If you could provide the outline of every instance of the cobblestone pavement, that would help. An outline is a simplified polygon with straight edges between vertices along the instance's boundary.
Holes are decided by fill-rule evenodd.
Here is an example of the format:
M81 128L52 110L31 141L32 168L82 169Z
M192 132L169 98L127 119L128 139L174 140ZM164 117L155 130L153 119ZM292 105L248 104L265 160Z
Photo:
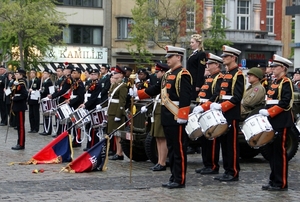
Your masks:
M128 158L123 161L108 161L108 170L105 172L95 172L75 174L65 173L58 173L65 164L37 165L27 165L9 164L12 162L24 162L28 160L45 145L53 139L49 136L44 137L38 134L26 134L26 149L23 151L12 151L10 147L15 145L17 138L17 131L10 127L6 144L4 143L7 126L0 126L0 135L2 142L0 145L0 201L114 201L252 201L300 201L300 156L299 152L289 163L289 190L286 192L267 192L261 190L261 186L267 182L270 170L268 164L261 155L249 160L241 160L241 165L240 180L237 182L223 183L213 180L214 175L204 176L195 173L195 168L202 167L200 154L188 155L188 164L186 188L171 190L161 187L162 183L167 182L170 174L169 170L161 172L153 172L148 169L153 165L150 161L142 162L132 162L132 170L130 179L130 162ZM74 148L74 158L78 157L82 152L82 148ZM32 174L33 169L45 169L44 173ZM26 127L26 131L30 130L27 122Z

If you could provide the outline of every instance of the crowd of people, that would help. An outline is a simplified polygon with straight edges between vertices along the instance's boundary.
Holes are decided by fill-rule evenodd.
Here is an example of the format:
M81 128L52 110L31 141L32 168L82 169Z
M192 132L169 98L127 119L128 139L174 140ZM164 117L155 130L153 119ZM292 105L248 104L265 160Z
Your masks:
M71 114L63 114L70 109L79 116L83 116L93 110L97 112L97 120L102 120L101 124L95 125L96 120L86 122L80 127L73 127L69 132L73 137L72 147L81 147L85 134L88 134L87 144L84 150L88 150L101 140L101 135L112 134L110 153L110 160L123 160L124 156L122 151L120 130L124 130L123 124L126 120L126 109L130 108L130 98L134 96L135 100L153 99L151 134L156 140L158 155L158 163L149 169L156 171L165 171L168 157L171 174L169 180L161 186L168 188L184 188L186 183L187 154L199 152L199 148L188 148L188 136L185 128L191 112L198 114L213 110L222 112L229 127L224 133L215 138L209 139L205 136L201 137L203 167L194 171L203 175L220 173L219 156L221 149L224 173L214 178L215 180L230 182L239 180L240 174L238 134L240 121L249 117L256 107L258 114L267 117L275 132L276 137L273 141L266 145L271 154L270 163L271 172L267 185L262 186L262 190L275 191L287 190L288 186L287 177L288 173L287 148L287 134L294 122L291 110L293 98L293 92L299 90L300 74L299 68L295 71L293 81L287 77L287 69L293 64L287 59L275 54L272 63L259 65L250 69L247 74L249 86L245 90L245 76L237 63L241 50L225 45L222 48L223 52L220 56L210 53L206 54L202 42L202 37L198 34L193 34L191 38L190 45L193 51L187 59L187 67L182 66L186 49L173 46L166 46L166 63L155 63L155 74L151 74L149 69L138 69L136 79L129 78L133 70L129 67L123 67L117 66L113 68L106 64L102 64L100 69L86 69L84 73L87 80L81 81L82 70L70 64L66 65L59 65L56 69L56 79L54 83L51 78L53 72L49 69L44 69L41 78L37 78L37 71L33 69L29 71L29 80L25 70L18 68L14 73L8 72L4 66L0 66L0 109L1 119L0 126L10 125L18 131L17 145L12 147L13 150L25 150L25 110L29 109L28 118L30 125L29 133L38 133L43 136L51 135L55 138L72 125L72 123L60 120ZM49 106L55 105L63 110L53 120ZM193 100L198 105L192 110L190 106ZM43 120L43 131L40 133L40 119ZM144 106L141 110L142 114L149 109ZM40 107L44 115L40 118Z

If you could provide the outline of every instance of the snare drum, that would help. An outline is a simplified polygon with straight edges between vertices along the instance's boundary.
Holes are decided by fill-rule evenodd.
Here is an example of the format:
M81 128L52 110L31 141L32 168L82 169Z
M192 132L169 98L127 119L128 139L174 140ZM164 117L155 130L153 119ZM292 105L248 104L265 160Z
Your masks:
M185 128L185 130L191 140L195 140L203 135L203 131L202 133L199 123L199 119L201 115L200 113L196 114L197 113L191 113L188 118L188 122Z
M79 108L77 109L70 114L71 121L75 124L76 124L75 127L78 128L82 127L91 121L90 118L90 116L87 116L89 112L87 112L89 111L83 108ZM83 118L84 117L86 118Z
M48 98L49 97L44 97L46 98L41 99L41 106L43 114L44 115L53 115L55 114L54 109L55 111L57 104L56 106L56 101Z
M269 122L267 117L260 114L256 114L246 119L243 124L241 129L244 135L246 140L251 147L258 148L267 144L268 143L273 140L274 136L274 132L272 127L270 123Z
M70 117L70 114L73 112L70 106L68 106L70 105L66 103L61 105L56 109L56 116L62 124L63 123L67 123Z
M209 110L200 115L199 122L202 132L203 132L205 137L210 140L218 137L225 133L228 127L227 121L220 110Z
M92 113L91 114L91 124L93 128L101 127L105 127L107 122L107 116L105 115L107 110L107 107L99 110L97 110Z

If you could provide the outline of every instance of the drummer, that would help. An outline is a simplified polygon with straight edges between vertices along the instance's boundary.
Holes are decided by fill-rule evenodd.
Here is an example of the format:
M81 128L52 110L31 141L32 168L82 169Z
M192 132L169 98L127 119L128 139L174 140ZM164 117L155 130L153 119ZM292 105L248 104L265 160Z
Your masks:
M98 79L100 74L99 70L97 69L92 69L90 72L90 77L92 81L91 85L89 86L87 94L88 94L87 99L87 101L79 106L79 108L84 108L90 111L96 108L96 105L100 104L100 100L99 95L101 91L101 87ZM91 139L90 141L87 141L87 145L85 149L84 147L84 151L86 151L90 148L94 146L95 144L99 142L99 139L96 134L96 129L92 128L89 135L90 135ZM91 123L87 123L87 128L91 128Z
M293 119L292 111L291 111L293 103L293 85L291 80L286 76L289 66L292 66L292 62L287 59L275 54L273 56L273 62L270 66L272 67L273 74L275 78L272 83L267 92L267 96L266 105L265 109L261 109L259 113L264 116L268 116L270 123L275 131L276 137L273 142L270 143L265 146L270 154L270 158L269 162L271 170L271 173L269 177L269 181L267 185L262 186L262 190L273 191L287 191L288 187L288 180L287 182L288 174L287 145L287 135L294 124Z
M74 109L75 110L84 102L84 98L85 88L83 83L80 78L81 76L81 69L78 67L74 67L71 71L71 76L74 82L72 84L72 93L70 99L66 100L66 103L69 103L70 107ZM75 129L75 126L73 129L74 140L73 138L72 145L74 147L81 147L81 143L78 143L76 140L76 135L78 141L81 141L81 128Z
M211 53L208 53L207 56L208 61L206 63L206 70L209 72L209 76L206 78L205 82L202 86L198 95L199 97L200 105L208 101L214 92L217 86L221 86L220 85L222 81L223 74L220 72L223 64L223 59ZM199 169L199 168L194 171L203 175L210 174L219 174L219 160L220 146L219 137L212 140L208 140L204 135L201 136L202 156L204 167ZM201 107L195 107L192 113L198 113L202 111Z
M220 176L213 178L216 180L229 182L232 181L238 181L240 168L239 163L239 154L238 133L240 114L240 107L245 88L245 79L243 73L239 68L237 64L238 57L241 52L240 50L224 45L222 46L223 52L221 56L223 60L223 63L226 67L226 72L223 77L220 87L217 87L211 98L206 102L201 105L204 111L211 109L214 110L222 110L226 119L228 125L230 125L229 129L226 133L219 137L221 145L222 151L224 174Z

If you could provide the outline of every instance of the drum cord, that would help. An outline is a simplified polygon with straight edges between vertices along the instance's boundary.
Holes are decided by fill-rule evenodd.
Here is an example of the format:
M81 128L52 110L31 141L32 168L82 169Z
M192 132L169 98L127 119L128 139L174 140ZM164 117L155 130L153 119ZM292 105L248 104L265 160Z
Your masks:
M99 129L97 133L98 134L96 134L99 139L99 141L100 141L105 138L104 137L103 127L99 127Z
M88 133L86 133L85 126L84 124L81 128L82 134L83 132L83 138L82 136L81 141L78 140L77 131L76 129L75 132L76 136L75 134L76 142L81 144L85 139L87 137L88 137L88 141L91 141L91 136L89 135L91 131L92 128L90 128Z
M46 127L45 116L44 119L44 128L46 133L48 133L50 128L51 126L52 128L51 122L52 116L51 115L51 111L49 111L49 113L48 118L49 116L48 121L48 127ZM47 117L47 114L46 115Z
M52 121L53 134L56 134L58 130L59 126L59 120L57 119L55 119L56 121L55 120L56 124L56 128L53 124L53 123Z

